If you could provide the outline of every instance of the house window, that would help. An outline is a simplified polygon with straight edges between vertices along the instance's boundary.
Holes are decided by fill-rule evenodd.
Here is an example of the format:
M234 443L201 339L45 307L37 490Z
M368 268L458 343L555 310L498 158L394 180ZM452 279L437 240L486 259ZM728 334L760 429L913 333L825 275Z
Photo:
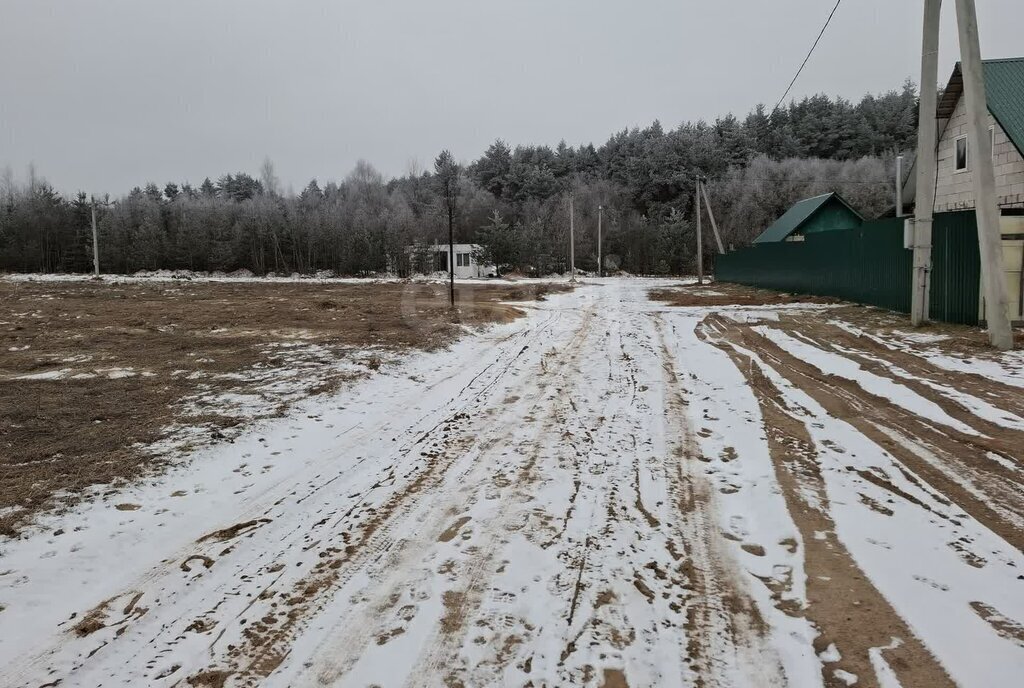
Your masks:
M456 253L457 263L457 267L470 267L470 253Z
M966 171L968 168L968 153L967 138L965 134L964 136L960 136L955 139L955 171L958 172Z
M990 145L992 157L993 161L995 158L995 130L994 125L989 127L990 141Z

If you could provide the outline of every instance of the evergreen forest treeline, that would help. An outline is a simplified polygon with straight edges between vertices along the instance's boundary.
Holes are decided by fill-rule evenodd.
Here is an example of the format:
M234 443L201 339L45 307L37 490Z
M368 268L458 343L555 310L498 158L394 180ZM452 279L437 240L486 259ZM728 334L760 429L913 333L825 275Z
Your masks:
M682 274L692 271L695 261L693 210L696 175L706 176L713 209L727 244L743 246L799 198L836 190L868 218L892 208L894 156L915 149L917 95L909 81L901 89L851 102L821 95L794 102L772 113L759 105L742 120L729 114L712 122L686 122L668 131L660 124L620 131L601 145L516 145L497 140L477 160L459 166L443 153L431 168L388 179L363 160L340 182L312 180L298 193L284 192L269 159L255 175L243 171L206 179L195 185L186 182L148 183L97 205L101 267L105 273L163 269L289 274L328 271L341 275L368 275L402 267L408 245L447 240L446 186L454 196L456 241L482 244L489 258L503 269L539 275L566 269L568 246L568 200L571 192L575 210L577 267L595 271L597 208L603 205L605 267L637 274ZM65 198L32 169L20 180L7 168L0 177L0 270L20 272L86 272L92 269L89 197L82 193ZM704 241L710 262L713 242Z

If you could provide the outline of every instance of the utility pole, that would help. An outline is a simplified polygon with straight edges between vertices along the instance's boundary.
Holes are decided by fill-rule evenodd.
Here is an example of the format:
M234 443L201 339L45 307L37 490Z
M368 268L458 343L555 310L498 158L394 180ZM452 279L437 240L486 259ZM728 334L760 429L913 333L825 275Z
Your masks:
M448 209L449 243L449 282L450 308L455 309L455 304L454 274L455 258L454 250L453 213L453 209L450 203Z
M603 205L599 205L598 212L598 277L603 277L602 250L602 227Z
M437 157L434 163L435 172L440 183L447 212L448 228L448 257L449 279L449 293L450 309L454 311L455 305L454 269L456 257L454 251L454 217L460 172L460 168L455 162L450 152L446 149Z
M941 0L925 0L922 45L918 140L916 164L916 195L912 237L913 261L911 319L912 326L920 326L929 321L930 277L932 265L932 228L937 170L937 106L938 58Z
M968 126L968 156L974 160L972 178L981 260L981 268L985 297L985 312L990 342L998 350L1012 350L1013 336L1009 319L1000 226L1000 214L996 199L991 144L988 134L988 112L975 5L974 0L956 0L957 18Z
M701 215L700 178L699 174L696 178L695 196L696 202L695 206L696 214L696 239L697 255L698 285L703 284L703 271L702 238Z
M705 186L703 178L699 184L701 192L706 208L716 241L719 253L725 255L725 250L713 213L709 197Z
M99 265L98 240L95 197L92 197L91 212L91 223L93 247L93 258L94 276L99 278L100 272Z
M895 166L895 189L896 211L896 218L903 217L903 167L904 157L900 155L896 157Z
M570 229L570 282L575 282L574 245L574 196L572 191L569 192L569 207Z

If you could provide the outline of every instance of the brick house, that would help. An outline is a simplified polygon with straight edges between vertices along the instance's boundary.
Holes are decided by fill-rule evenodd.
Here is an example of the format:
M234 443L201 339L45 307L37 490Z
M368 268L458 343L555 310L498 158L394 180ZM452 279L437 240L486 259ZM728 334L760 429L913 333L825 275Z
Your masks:
M988 111L988 127L993 150L991 163L994 167L997 202L1000 208L1004 258L1011 319L1018 322L1024 319L1024 57L983 61ZM978 163L977 157L969 147L961 67L958 62L938 102L936 116L938 120L937 165L935 212L974 209L973 170ZM916 175L911 173L906 183L904 198L913 203L916 193ZM983 318L984 304L979 305Z
M1024 93L1024 57L1001 60L987 60L983 63L986 80L990 139L993 144L992 162L995 172L997 201L1003 210L1024 209ZM973 156L967 140L967 121L961 71L958 63L938 103L937 117L939 121L938 163L935 208L936 212L974 208L972 170Z

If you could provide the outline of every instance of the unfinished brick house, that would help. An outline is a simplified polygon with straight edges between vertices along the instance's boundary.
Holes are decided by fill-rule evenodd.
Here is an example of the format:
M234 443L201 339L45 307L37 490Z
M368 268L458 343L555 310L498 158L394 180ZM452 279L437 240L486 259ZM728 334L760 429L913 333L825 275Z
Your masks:
M1024 57L983 60L989 123L989 134L993 150L990 164L994 166L997 202L1000 209L1004 259L1004 273L1007 284L1011 320L1018 322L1024 321ZM936 196L934 210L938 212L975 209L973 171L980 162L968 142L962 71L958 62L938 102L936 115L938 123ZM913 203L916 193L916 175L911 172L906 184L904 198ZM978 309L984 319L984 306L983 300Z
M984 61L989 118L989 130L993 148L992 162L995 172L997 201L1003 210L1024 209L1024 76L1024 58ZM962 74L958 63L938 104L937 117L939 121L938 164L935 211L948 211L974 208L972 168L976 163L974 152L969 149Z

